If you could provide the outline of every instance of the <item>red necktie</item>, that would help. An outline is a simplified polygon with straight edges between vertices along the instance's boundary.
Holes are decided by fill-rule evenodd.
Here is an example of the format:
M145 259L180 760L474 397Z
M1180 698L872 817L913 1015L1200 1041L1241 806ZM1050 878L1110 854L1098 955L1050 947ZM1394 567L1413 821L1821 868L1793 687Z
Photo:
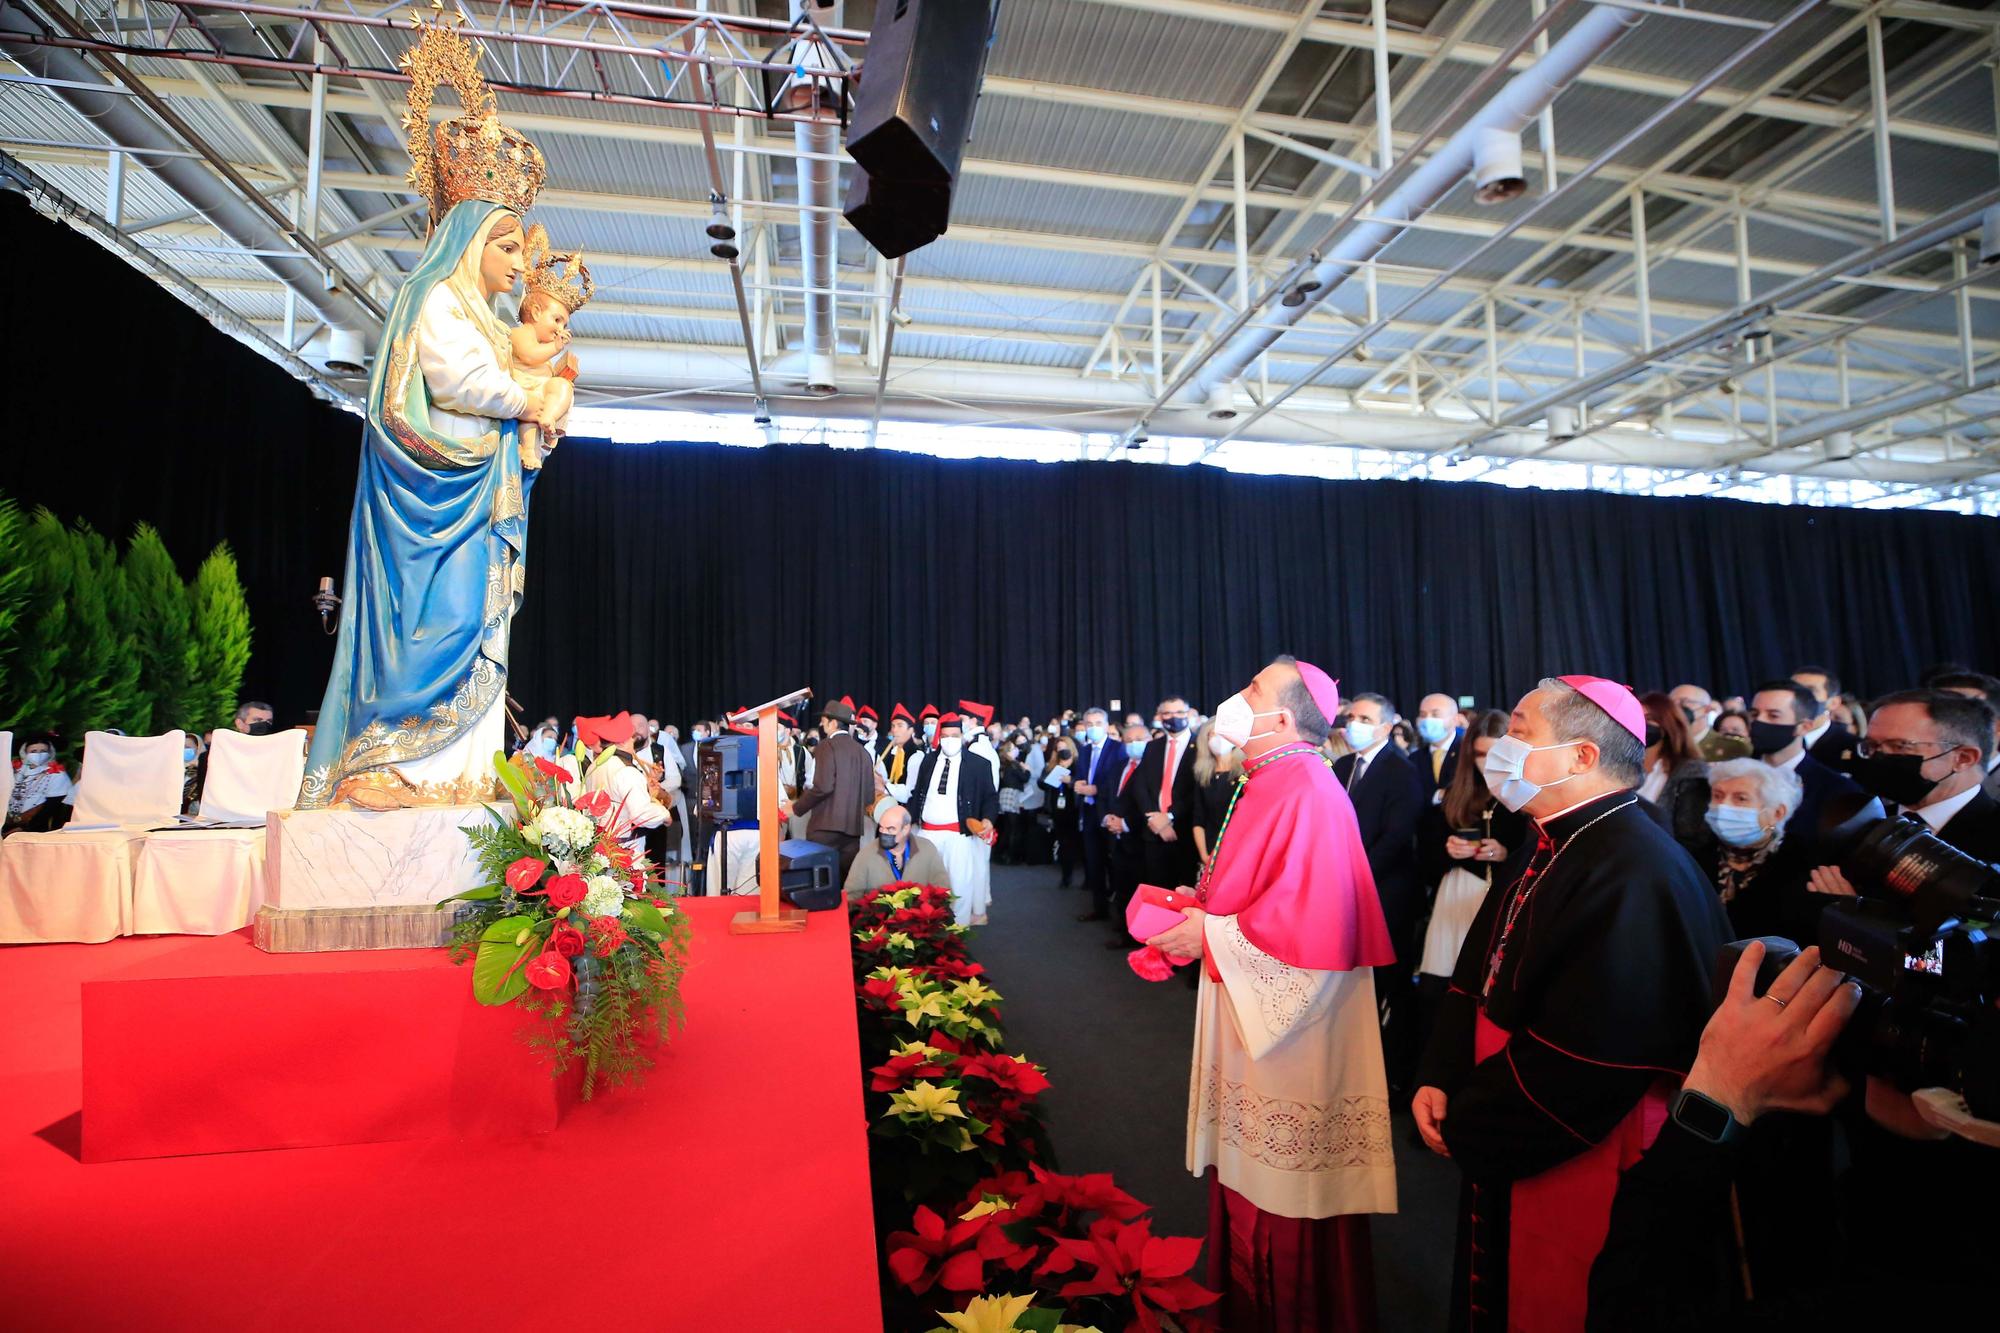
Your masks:
M1172 789L1176 766L1174 759L1175 741L1168 739L1168 749L1164 758L1162 787L1159 807L1162 812L1170 812L1172 802Z
M1127 783L1138 765L1139 760L1128 760L1128 764L1121 776L1118 791L1121 796Z

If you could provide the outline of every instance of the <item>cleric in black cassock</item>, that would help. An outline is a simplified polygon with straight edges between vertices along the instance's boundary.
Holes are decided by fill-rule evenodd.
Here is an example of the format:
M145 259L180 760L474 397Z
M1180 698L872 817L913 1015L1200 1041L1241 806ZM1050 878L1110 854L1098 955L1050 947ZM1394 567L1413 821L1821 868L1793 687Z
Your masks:
M1583 1329L1589 1268L1604 1240L1619 1176L1637 1161L1666 1119L1669 1098L1691 1062L1710 1009L1710 973L1730 928L1717 896L1692 859L1637 803L1646 718L1628 688L1590 676L1543 681L1513 712L1509 733L1490 751L1485 771L1499 801L1534 818L1540 841L1524 872L1502 893L1488 895L1468 934L1424 1060L1413 1108L1427 1143L1452 1157L1465 1176L1455 1262L1452 1328L1465 1330L1526 1329L1547 1333Z

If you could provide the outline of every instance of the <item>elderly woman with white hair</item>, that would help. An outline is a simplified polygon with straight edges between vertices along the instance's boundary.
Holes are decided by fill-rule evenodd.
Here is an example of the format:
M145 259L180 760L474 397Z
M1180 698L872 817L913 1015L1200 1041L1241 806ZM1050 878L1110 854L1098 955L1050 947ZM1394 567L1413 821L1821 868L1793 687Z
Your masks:
M1698 858L1717 886L1721 900L1739 937L1787 933L1805 907L1805 881L1810 868L1801 845L1786 845L1785 828L1802 797L1802 783L1791 770L1775 767L1756 759L1744 758L1719 762L1709 768L1710 803L1705 820L1715 840Z

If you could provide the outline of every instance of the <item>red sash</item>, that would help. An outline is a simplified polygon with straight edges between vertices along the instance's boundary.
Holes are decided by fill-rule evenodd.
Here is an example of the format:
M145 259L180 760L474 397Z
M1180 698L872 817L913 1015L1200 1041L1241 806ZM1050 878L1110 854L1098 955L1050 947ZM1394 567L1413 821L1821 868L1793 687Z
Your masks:
M1541 1174L1514 1183L1511 1189L1507 1310L1509 1329L1541 1333L1581 1332L1585 1326L1589 1270L1606 1240L1612 1201L1623 1173L1632 1167L1652 1143L1667 1119L1674 1081L1662 1077L1649 1089L1634 1108L1598 1145ZM1480 1062L1502 1051L1511 1035L1490 1021L1482 1010L1476 1018L1475 1057Z

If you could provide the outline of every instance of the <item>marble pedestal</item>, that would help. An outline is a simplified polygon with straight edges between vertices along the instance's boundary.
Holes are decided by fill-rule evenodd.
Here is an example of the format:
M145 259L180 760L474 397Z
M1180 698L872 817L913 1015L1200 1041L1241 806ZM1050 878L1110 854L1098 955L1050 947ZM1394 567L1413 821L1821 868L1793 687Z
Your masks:
M453 913L436 909L436 903L485 882L463 830L492 821L487 806L465 805L374 811L323 809L275 812L267 817L267 901L254 922L254 943L269 952L428 947L448 943ZM506 816L512 807L496 807Z

